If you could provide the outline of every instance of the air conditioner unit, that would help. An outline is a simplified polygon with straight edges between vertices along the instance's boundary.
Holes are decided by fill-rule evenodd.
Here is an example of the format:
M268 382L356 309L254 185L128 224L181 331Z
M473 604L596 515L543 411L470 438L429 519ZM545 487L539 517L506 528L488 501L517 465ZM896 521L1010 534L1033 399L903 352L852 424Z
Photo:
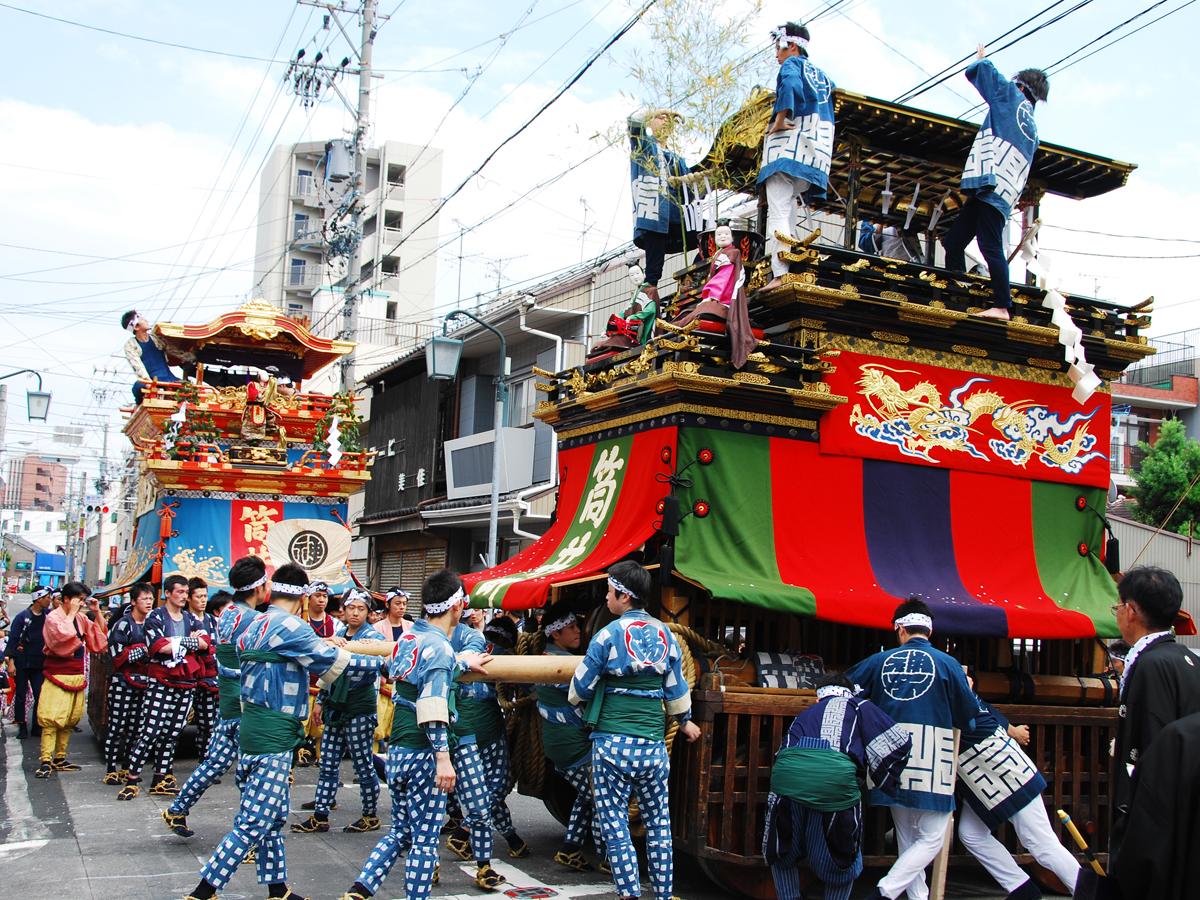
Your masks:
M445 442L444 448L447 483L447 500L489 495L491 491L494 441L494 431L487 431ZM499 492L503 493L528 487L533 480L534 429L530 428L502 428Z

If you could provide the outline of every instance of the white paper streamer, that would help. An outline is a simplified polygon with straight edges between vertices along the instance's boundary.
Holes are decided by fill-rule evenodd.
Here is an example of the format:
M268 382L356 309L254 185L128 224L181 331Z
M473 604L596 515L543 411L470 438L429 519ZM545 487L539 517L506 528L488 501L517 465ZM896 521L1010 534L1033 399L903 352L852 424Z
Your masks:
M331 421L328 439L328 457L330 466L337 466L340 460L342 453L340 438L338 417L334 416Z
M1032 273L1046 291L1042 306L1052 311L1051 322L1059 329L1058 342L1063 348L1064 361L1069 365L1068 376L1073 384L1072 397L1082 406L1103 383L1094 371L1094 367L1087 362L1083 342L1084 334L1066 309L1066 298L1054 287L1049 286L1051 263L1050 259L1038 253L1036 235L1022 245L1020 253L1028 272Z

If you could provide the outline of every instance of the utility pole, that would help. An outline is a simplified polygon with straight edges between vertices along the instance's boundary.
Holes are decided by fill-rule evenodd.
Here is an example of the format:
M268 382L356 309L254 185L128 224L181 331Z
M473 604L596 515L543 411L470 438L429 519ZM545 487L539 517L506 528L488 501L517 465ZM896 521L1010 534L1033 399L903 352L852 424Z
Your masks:
M363 0L361 14L362 26L358 73L359 79L358 104L354 137L355 161L354 190L360 194L352 212L352 228L359 237L352 252L344 297L342 338L352 340L358 328L358 307L362 290L362 226L367 168L373 46L376 30L376 0ZM341 390L349 392L354 390L354 363L355 353L351 353L342 360Z

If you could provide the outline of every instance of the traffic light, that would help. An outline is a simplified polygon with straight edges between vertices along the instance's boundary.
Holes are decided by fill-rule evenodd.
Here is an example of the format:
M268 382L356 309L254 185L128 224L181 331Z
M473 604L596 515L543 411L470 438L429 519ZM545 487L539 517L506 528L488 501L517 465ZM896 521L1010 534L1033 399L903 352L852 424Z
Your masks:
M109 506L96 504L97 505L88 505L84 508L88 514L94 513L101 514L109 514Z

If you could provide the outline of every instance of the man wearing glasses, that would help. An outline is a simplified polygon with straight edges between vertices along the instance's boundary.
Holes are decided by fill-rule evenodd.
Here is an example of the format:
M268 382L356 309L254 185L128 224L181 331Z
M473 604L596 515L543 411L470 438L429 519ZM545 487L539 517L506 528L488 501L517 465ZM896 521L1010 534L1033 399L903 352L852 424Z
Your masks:
M1161 568L1145 566L1127 572L1118 587L1120 603L1112 608L1122 637L1130 646L1120 683L1120 708L1114 758L1113 824L1109 853L1116 855L1124 836L1131 797L1133 772L1159 731L1173 721L1200 711L1200 662L1192 652L1175 641L1172 627L1182 603L1182 588L1174 574Z

